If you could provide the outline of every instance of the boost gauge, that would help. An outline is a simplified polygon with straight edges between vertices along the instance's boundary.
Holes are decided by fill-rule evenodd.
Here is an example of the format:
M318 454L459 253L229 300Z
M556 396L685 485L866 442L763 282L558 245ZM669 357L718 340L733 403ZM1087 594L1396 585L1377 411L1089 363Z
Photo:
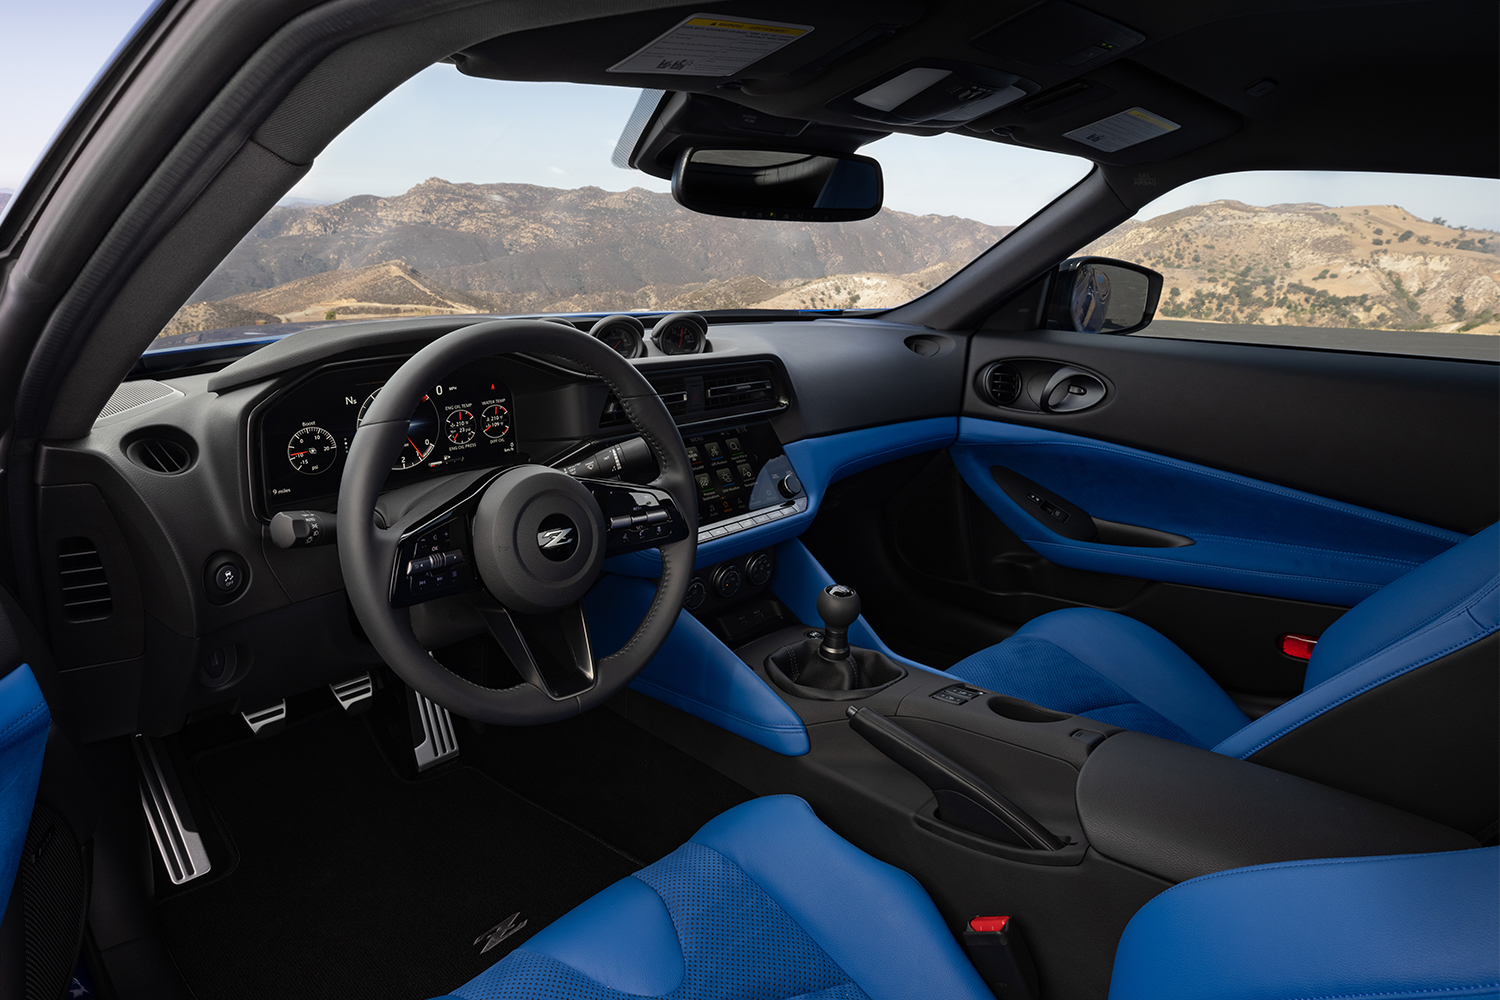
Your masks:
M338 456L338 445L333 435L328 431L315 425L307 425L296 431L291 437L288 444L288 460L294 470L305 475L315 475L332 467Z
M665 317L657 323L652 332L652 340L663 353L669 355L697 354L705 351L707 344L707 322L699 315L692 313L674 313Z
M407 470L417 467L427 460L435 451L439 437L439 419L436 407L429 395L423 395L408 426L408 433L396 463L391 467L396 470ZM376 390L366 398L359 411L358 420L362 420L380 390Z
M589 329L590 336L599 339L625 358L636 358L645 354L644 339L644 326L638 318L625 314L617 314L602 318Z

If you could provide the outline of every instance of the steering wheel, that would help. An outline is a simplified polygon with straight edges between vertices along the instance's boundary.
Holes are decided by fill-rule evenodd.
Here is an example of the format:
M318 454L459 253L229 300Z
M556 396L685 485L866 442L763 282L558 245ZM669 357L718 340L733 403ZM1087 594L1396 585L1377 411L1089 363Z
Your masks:
M660 397L635 367L598 339L559 324L539 321L489 321L453 331L418 351L384 384L359 425L347 455L338 497L338 550L347 593L362 626L377 651L402 680L437 704L475 721L507 725L539 724L577 714L611 697L639 673L666 641L686 595L696 554L697 514L690 466L679 432ZM559 360L603 379L654 456L660 474L650 485L579 479L545 465L525 464L458 476L381 496L382 487L406 440L410 416L430 387L467 362L516 351ZM595 659L581 599L599 578L606 557L647 548L660 549L662 569L653 600L631 638L616 653ZM467 618L478 632L488 629L522 679L507 688L483 687L447 669L421 644L412 625L412 607L454 596L431 610Z

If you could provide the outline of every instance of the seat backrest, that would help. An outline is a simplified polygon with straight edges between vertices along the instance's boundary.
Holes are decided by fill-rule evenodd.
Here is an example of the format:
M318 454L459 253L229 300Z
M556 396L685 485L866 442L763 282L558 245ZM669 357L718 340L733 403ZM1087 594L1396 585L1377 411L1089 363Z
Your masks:
M50 719L47 705L29 666L22 664L0 679L0 911L4 908L14 880L28 828L39 782Z
M1257 1000L1298 997L1495 997L1500 990L1500 847L1446 853L1294 862L1223 871L1183 882L1152 899L1130 920L1117 949L1109 997L1113 1000Z
M1304 693L1224 740L1214 750L1360 794L1436 820L1487 840L1494 835L1500 812L1500 544L1500 525L1494 525L1396 580L1349 611L1322 635L1309 663Z

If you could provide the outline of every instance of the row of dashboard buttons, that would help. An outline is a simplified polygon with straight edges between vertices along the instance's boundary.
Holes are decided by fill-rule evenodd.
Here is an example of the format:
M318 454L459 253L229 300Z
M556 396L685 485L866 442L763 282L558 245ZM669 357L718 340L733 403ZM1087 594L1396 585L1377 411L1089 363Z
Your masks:
M701 528L699 534L699 543L721 537L789 516L805 512L808 502L804 496L792 504L744 516L734 521Z

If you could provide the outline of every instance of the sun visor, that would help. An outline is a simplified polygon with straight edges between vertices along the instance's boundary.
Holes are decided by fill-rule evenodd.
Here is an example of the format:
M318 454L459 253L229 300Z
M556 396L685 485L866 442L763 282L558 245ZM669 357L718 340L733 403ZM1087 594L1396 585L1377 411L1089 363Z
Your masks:
M869 49L922 17L926 4L902 0L863 0L857 7L834 0L755 0L731 4L712 3L606 16L503 35L468 48L451 57L461 72L473 76L512 80L564 81L677 91L709 91L718 87L767 84L767 93L799 85L829 67Z
M1025 146L1087 157L1103 164L1124 166L1169 159L1231 135L1241 128L1241 118L1225 107L1124 59L1071 81L1010 104L991 115L967 125L964 130L976 133L991 132Z

